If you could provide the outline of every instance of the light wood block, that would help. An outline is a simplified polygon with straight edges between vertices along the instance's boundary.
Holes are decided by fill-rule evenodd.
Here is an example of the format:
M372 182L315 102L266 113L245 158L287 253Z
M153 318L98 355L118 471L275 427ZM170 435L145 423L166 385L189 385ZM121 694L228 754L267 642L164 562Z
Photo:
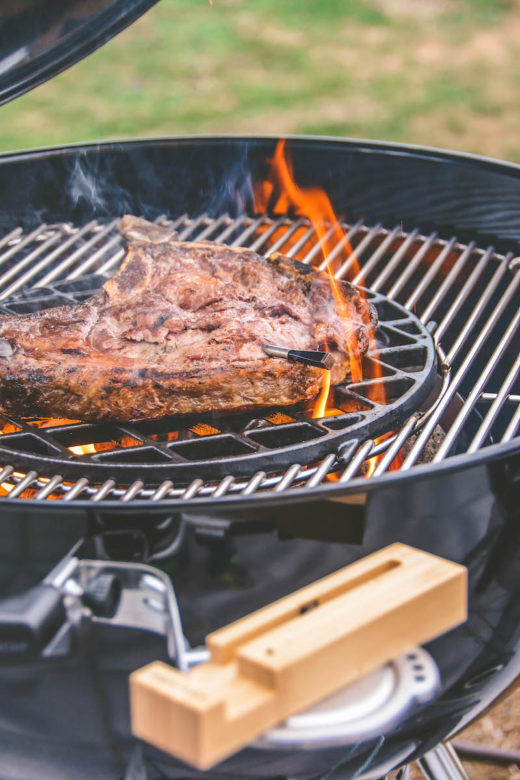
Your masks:
M430 640L463 622L467 616L467 575L464 567L401 544L394 544L306 587L209 635L206 642L211 660L183 674L163 663L155 662L134 672L130 679L132 729L134 735L201 769L206 769L245 746L261 733L386 663L416 645Z

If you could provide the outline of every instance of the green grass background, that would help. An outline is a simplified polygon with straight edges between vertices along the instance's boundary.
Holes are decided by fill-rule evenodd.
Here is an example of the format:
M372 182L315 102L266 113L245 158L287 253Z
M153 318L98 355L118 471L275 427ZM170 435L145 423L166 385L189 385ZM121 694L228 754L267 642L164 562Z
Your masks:
M375 138L451 148L520 161L520 0L212 0L164 0L111 42L60 76L0 109L0 151L111 138L221 132L274 133L305 133Z

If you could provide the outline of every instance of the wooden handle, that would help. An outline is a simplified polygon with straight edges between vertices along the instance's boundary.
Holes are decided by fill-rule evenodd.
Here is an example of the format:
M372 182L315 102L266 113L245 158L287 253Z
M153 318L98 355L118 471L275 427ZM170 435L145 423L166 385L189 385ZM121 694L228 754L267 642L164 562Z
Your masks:
M211 634L206 638L211 660L183 674L158 661L134 672L130 678L132 731L134 735L201 769L206 769L243 747L264 731L379 667L418 644L428 641L463 622L467 615L467 575L464 567L404 545L394 544Z

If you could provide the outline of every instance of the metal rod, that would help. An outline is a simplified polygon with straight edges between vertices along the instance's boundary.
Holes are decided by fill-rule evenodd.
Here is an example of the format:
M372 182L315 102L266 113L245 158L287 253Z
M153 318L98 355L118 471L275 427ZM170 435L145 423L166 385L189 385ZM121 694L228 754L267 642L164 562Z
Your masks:
M37 263L33 265L8 288L5 291L5 296L7 297L17 290L24 286L39 273L70 247L76 243L77 239L81 237L95 223L91 222L80 231L67 238L64 242L59 244L54 250L47 254ZM20 265L16 267L19 269Z
M503 263L496 271L477 303L472 309L471 313L465 323L455 341L447 353L447 361L451 364L465 342L479 318L492 298L503 277L507 270L507 263ZM440 336L435 337L440 339Z
M250 495L255 492L265 479L266 477L266 472L260 471L254 474L245 487L242 491L242 495L246 496Z
M155 502L160 500L167 495L173 486L173 482L169 480L165 480L150 496L151 500Z
M431 299L428 305L424 310L420 318L423 323L427 323L431 319L432 315L441 301L443 301L446 295L463 269L466 263L471 256L475 247L475 243L471 242L459 256L457 260Z
M336 245L329 253L319 267L320 270L324 270L334 262L336 258L346 245L349 245L351 251L349 254L347 260L356 252L352 247L352 240L362 225L362 220L358 220L350 229L346 230L346 225L340 226L347 231L345 233L345 234Z
M520 371L520 354L518 354L516 359L501 387L499 392L487 412L467 451L469 453L476 451L481 445L488 434L494 422L505 402L508 393L515 381Z
M416 761L419 767L424 776L427 780L470 780L454 750L449 744L439 744Z
M13 489L8 492L7 498L15 498L25 491L25 490L35 479L38 475L36 471L30 470L25 476Z
M0 266L4 264L22 249L26 247L38 238L47 228L45 223L30 233L24 238L17 242L1 254L0 255Z
M35 283L35 288L44 287L59 277L62 273L68 269L79 259L108 234L113 230L115 223L115 219L103 230L99 232L95 232L94 235L59 263L52 268L48 273ZM80 237L90 230L94 231L99 224L94 220L87 224L79 237ZM76 233L75 241L78 237Z
M182 500L188 501L195 496L203 485L203 480L199 478L193 480L189 486L186 489L182 496Z
M374 446L374 442L371 440L366 440L354 456L339 478L339 482L342 483L348 482L356 473L362 464L369 456Z
M244 245L251 235L255 235L262 223L267 224L271 224L271 221L266 219L263 215L257 219L253 221L248 220L248 225L230 244L230 246L235 247L239 247Z
M256 251L268 241L271 237L284 223L283 219L278 219L270 224L266 231L261 234L249 247L249 250ZM268 249L265 254L267 255L270 253L270 249Z
M91 255L79 266L73 271L67 275L67 280L74 280L85 274L88 271L93 268L100 258L112 249L121 245L122 239L121 235L118 233ZM114 265L122 259L127 251L122 247L106 261L102 268L106 269L110 266ZM105 273L100 268L98 273Z
M388 235L374 252L365 262L352 281L353 284L359 284L364 283L368 276L378 264L380 260L390 248L395 241L400 232L400 226L394 228L390 234Z
M305 256L301 261L305 264L311 264L315 257L321 252L323 252L323 248L336 231L341 229L340 223L336 222L330 226L326 233L320 238L319 238L314 246Z
M322 368L330 371L333 367L335 362L331 353L322 351L312 350L304 350L290 349L285 347L267 344L262 344L262 348L265 354L271 357L285 359L291 362L296 362L311 366Z
M480 393L507 347L514 335L520 322L520 307L516 313L480 375L464 403L455 420L434 457L433 462L438 462L444 458L450 450L479 397Z
M430 235L428 239L418 250L408 263L403 271L393 284L389 292L386 293L387 297L394 300L408 280L410 278L420 265L424 257L435 245L437 239L437 235L435 232Z
M55 491L62 482L62 475L57 474L43 487L39 490L34 499L40 501L45 499Z
M421 279L421 280L404 304L407 309L412 310L416 303L421 297L442 267L447 258L452 251L456 240L452 238L435 260Z
M294 234L298 230L305 224L305 220L302 218L300 218L291 225L280 238L276 240L274 244L269 248L269 254L273 254L274 252L281 251L283 247L287 242Z
M23 269L30 264L44 252L55 244L61 236L57 233L52 235L45 241L31 251L21 260L0 276L0 288L4 285L19 273ZM0 300L7 298L21 286L18 282L14 282L0 293Z
M479 402L493 402L497 397L497 393L490 393L482 392L479 398ZM508 404L516 404L520 403L520 394L509 394L505 396L504 402Z
M376 237L382 230L381 223L377 223L374 227L370 229L362 240L354 249L353 253L340 267L334 274L336 279L343 279L353 266L355 267L367 248Z
M469 295L480 277L488 265L490 260L493 255L493 250L491 246L484 255L483 254L478 263L462 286L453 302L437 327L435 337L437 341L439 341L459 311L464 302L467 301Z
M314 225L310 225L305 233L295 243L286 253L288 257L294 258L298 253L311 239L315 233Z
M336 459L336 453L331 453L325 457L320 465L316 471L313 475L307 482L305 486L306 489L311 489L315 487L321 483L323 479L329 472L332 466Z
M503 297L499 300L485 324L474 341L469 351L462 362L456 374L450 383L438 405L436 411L425 425L401 467L401 470L406 470L411 467L422 450L441 416L452 399L479 351L493 329L515 292L520 282L520 274L517 274Z
M416 413L409 418L403 426L375 468L373 475L375 477L385 472L392 463L406 441L412 433L420 418L420 414Z
M89 480L83 477L82 477L69 489L63 500L68 502L74 500L89 484Z
M502 442L508 442L513 438L517 431L520 425L520 404L516 410L506 429L501 439Z
M418 229L414 229L406 238L402 243L398 250L394 254L390 260L386 263L381 271L374 281L370 285L370 290L374 292L378 292L386 281L392 274L399 264L404 256L405 258L408 251L416 241L419 233Z
M96 492L92 498L92 502L98 502L105 498L115 485L115 481L112 479L108 479L100 487Z
M233 484L234 482L234 476L229 475L225 477L221 481L217 486L213 495L214 498L219 498L227 493Z
M285 491L291 485L298 475L300 471L300 465L296 463L290 466L286 471L282 478L275 487L274 492L280 493Z
M129 502L141 491L144 486L143 480L136 480L133 484L129 486L129 487L121 498L121 502Z

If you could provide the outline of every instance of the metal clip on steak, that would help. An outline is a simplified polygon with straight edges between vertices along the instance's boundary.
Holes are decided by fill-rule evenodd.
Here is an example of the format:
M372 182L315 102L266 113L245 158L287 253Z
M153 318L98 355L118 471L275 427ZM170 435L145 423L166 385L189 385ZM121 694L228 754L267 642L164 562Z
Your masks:
M343 381L349 370L349 351L359 357L368 349L371 330L377 321L375 311L349 283L339 283L350 316L339 316L327 275L275 253L266 259L249 250L204 242L178 242L173 231L132 216L124 216L119 226L129 245L123 265L98 293L80 304L49 309L31 314L0 317L0 408L6 413L21 416L56 416L93 421L117 421L166 415L287 405L315 397L320 389L323 370L265 356L261 346L262 342L306 350L327 346L336 360L331 374L333 385Z

